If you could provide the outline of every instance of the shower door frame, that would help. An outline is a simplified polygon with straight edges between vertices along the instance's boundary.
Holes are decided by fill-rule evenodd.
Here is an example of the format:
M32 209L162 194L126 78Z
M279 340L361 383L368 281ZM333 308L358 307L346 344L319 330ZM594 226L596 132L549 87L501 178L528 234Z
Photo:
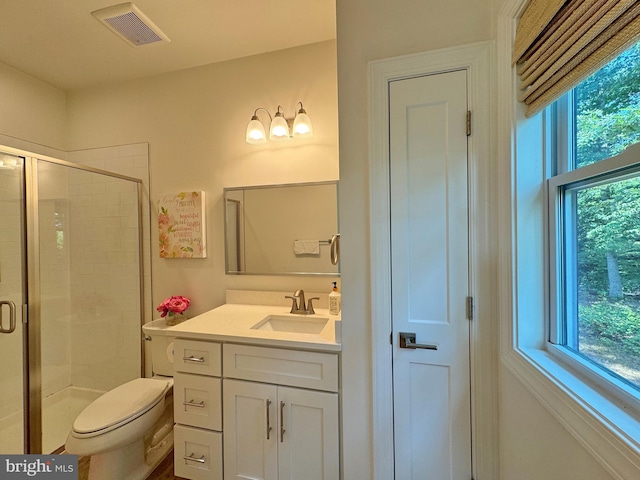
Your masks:
M142 213L143 184L141 179L82 165L27 151L0 145L0 152L22 157L24 161L23 186L24 198L23 220L25 226L22 233L25 257L23 264L23 273L27 279L23 283L25 304L21 306L23 325L26 324L26 333L23 338L23 409L24 453L52 453L42 451L42 376L41 353L41 304L40 240L38 208L39 202L37 162L41 161L133 182L136 183L138 211L139 291L140 327L145 323L143 223ZM143 338L140 339L141 377L145 375L145 352Z

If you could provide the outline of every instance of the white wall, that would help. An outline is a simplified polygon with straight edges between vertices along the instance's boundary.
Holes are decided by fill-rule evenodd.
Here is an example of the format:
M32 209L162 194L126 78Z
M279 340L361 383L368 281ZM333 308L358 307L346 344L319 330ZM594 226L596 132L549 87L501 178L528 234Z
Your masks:
M609 480L613 479L585 448L570 434L568 430L541 405L512 374L501 368L501 428L500 432L501 454L501 480Z
M333 180L338 179L338 133L337 129L336 44L330 41L182 71L90 90L73 92L68 95L69 150L143 142L150 144L151 199L154 204L160 194L191 190L204 190L207 195L207 223L208 259L158 259L157 234L152 227L153 305L170 295L186 295L192 299L191 315L198 314L224 303L226 289L254 289L286 291L302 288L311 291L330 292L330 279L302 277L229 276L224 274L223 187ZM287 117L293 116L297 101L302 101L314 124L314 138L271 143L257 146L246 144L244 137L247 124L256 108L263 107L274 113L278 104L282 105Z
M27 148L31 143L63 150L65 146L66 118L66 97L64 92L35 79L4 64L0 63L0 104L2 108L0 112L0 140L3 144L18 148ZM48 153L42 149L36 153Z

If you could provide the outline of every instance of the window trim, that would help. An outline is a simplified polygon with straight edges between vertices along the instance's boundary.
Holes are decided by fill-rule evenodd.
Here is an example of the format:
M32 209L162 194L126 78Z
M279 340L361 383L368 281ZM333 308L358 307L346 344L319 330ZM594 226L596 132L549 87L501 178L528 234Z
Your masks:
M640 402L637 391L622 381L601 371L597 364L590 362L589 360L568 348L561 345L555 345L550 342L547 346L547 350L552 357L557 361L564 364L569 368L576 371L576 375L584 378L586 382L591 383L597 389L612 397L612 402L623 406L622 408L631 408L638 412L640 411Z
M629 405L637 411L640 417L640 392L615 377L581 355L564 345L567 341L562 333L563 323L562 305L571 303L566 299L566 290L563 286L567 279L561 280L565 274L565 254L562 246L565 241L563 223L567 221L563 212L566 208L564 191L569 187L579 185L595 186L613 176L620 181L637 175L640 170L640 161L631 154L625 151L619 155L585 166L553 176L547 180L547 191L548 213L547 225L549 245L549 340L547 349L559 362L563 362L601 389L611 394L614 400Z
M511 61L515 28L527 0L505 0L499 13L497 27L497 121L497 152L499 164L496 181L498 198L503 199L498 203L499 283L498 307L501 321L500 361L583 447L616 479L636 480L640 473L640 421L619 404L604 396L599 388L551 354L551 348L547 350L549 334L547 322L549 300L547 289L538 287L550 273L544 255L549 253L546 243L547 232L527 236L527 223L539 220L545 226L546 204L544 184L549 152L545 150L544 138L549 132L550 125L544 122L544 114L525 119L524 106L517 101L518 88L516 73Z

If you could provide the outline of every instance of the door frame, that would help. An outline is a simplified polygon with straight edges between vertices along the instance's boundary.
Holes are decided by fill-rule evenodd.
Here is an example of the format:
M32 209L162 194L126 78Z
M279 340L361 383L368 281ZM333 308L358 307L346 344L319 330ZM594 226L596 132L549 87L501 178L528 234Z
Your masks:
M394 479L392 348L390 338L392 329L391 290L389 131L389 82L414 77L465 69L468 80L467 95L471 118L471 134L468 138L469 240L469 266L470 294L474 299L474 311L470 332L472 470L475 480L499 478L498 457L497 322L495 314L498 294L494 260L497 254L494 220L486 206L494 204L491 174L494 156L490 141L494 116L490 114L493 94L490 87L493 46L492 41L374 61L369 64L369 92L370 218L371 318L372 325L373 477L378 480Z

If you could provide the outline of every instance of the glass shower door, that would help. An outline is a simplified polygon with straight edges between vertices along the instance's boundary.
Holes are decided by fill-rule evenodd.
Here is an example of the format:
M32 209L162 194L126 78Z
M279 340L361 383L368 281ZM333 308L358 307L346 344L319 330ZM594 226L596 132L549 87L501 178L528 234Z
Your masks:
M39 393L32 390L31 397L37 396L42 406L42 453L55 452L63 446L75 419L85 407L102 394L141 375L141 317L140 210L137 182L117 176L39 159L37 165L38 267L39 309L36 322L40 338Z
M24 347L25 337L22 320L22 307L26 299L25 291L24 214L24 158L18 157L0 152L0 367L0 453L5 454L25 453L24 427L25 406L24 373Z

